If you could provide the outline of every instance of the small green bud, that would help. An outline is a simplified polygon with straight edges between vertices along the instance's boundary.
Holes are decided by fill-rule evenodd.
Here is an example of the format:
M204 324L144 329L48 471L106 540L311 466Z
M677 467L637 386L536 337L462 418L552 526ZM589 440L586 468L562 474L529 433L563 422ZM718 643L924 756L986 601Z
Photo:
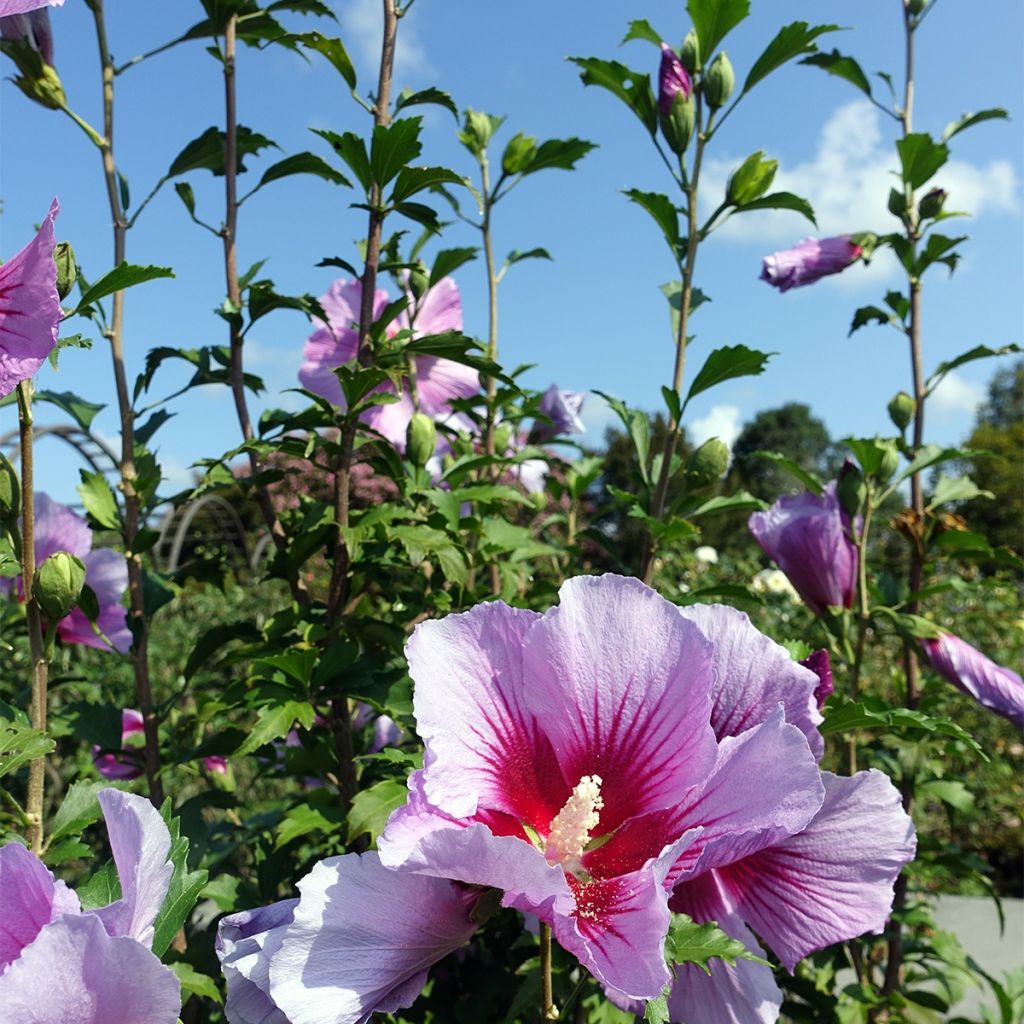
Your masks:
M410 461L418 468L423 468L433 456L436 450L437 438L436 426L433 419L424 413L414 413L407 427L407 454Z
M906 0L907 9L912 16L919 17L927 5L928 0Z
M73 249L69 242L59 242L54 249L54 258L57 270L56 285L60 300L64 299L69 295L77 280L77 265Z
M692 138L695 122L695 105L692 96L685 98L681 92L675 96L669 115L659 115L663 135L670 149L677 155L682 155L687 149Z
M61 80L55 69L50 65L40 62L41 69L34 73L25 73L15 78L13 83L30 99L49 109L58 110L66 106L66 99Z
M839 475L837 487L837 495L843 509L851 516L857 515L866 497L867 492L862 471L851 462L847 461Z
M691 486L700 487L708 485L720 479L726 472L730 459L730 449L717 437L707 441L693 452L686 463L686 476Z
M86 570L82 560L65 551L58 551L46 559L38 569L33 582L33 595L41 611L49 620L54 621L64 618L77 604L85 584Z
M704 77L703 86L705 98L712 109L717 109L721 107L728 101L732 94L735 86L735 73L726 52L722 51L713 60Z
M880 464L875 474L875 478L879 483L884 484L890 480L899 467L899 449L894 441L881 441L877 444L882 450L882 456Z
M888 209L894 216L902 218L907 210L907 202L905 193L893 187L890 191L888 201Z
M509 423L504 423L499 425L495 429L495 452L502 455L508 452L511 446L514 433L514 427Z
M899 391L890 401L887 407L890 418L894 424L902 433L913 420L916 413L917 404L914 398L904 391Z
M699 42L695 29L691 28L683 42L680 54L681 62L691 76L700 71L701 65Z
M924 195L919 202L918 206L919 216L923 219L932 219L938 216L942 211L947 195L943 189L939 188L934 188Z
M0 522L10 524L16 523L21 507L21 486L16 470L6 457L0 452Z
M409 286L414 298L419 299L425 294L429 287L429 273L423 260L419 260L409 273Z

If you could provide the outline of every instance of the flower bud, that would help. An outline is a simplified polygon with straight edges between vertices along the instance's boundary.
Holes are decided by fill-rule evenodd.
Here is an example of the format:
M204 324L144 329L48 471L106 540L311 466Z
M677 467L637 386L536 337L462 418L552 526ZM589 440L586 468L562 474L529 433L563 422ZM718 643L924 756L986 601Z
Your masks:
M683 42L680 55L681 61L688 73L692 76L700 70L701 64L699 41L695 29L691 28Z
M916 412L917 404L914 398L904 391L899 391L890 401L887 407L890 418L894 424L902 433L913 420Z
M436 426L432 418L423 413L415 413L410 420L407 429L407 445L406 449L409 460L418 468L423 468L436 451L437 435Z
M659 71L659 83L658 104L660 112L664 118L670 115L676 97L681 94L685 100L692 94L692 83L686 69L673 49L665 43L661 43L661 61Z
M923 219L932 219L938 216L942 211L947 195L947 194L942 188L934 188L924 195L919 202L918 206L919 216Z
M842 508L848 515L855 516L859 511L866 497L867 492L862 471L848 458L841 469L838 477L836 493Z
M56 285L60 300L64 299L69 295L77 280L77 265L73 249L69 242L61 242L54 248L54 258L57 270Z
M410 290L416 299L422 298L429 288L429 273L423 260L419 260L414 267L410 270L408 282Z
M28 12L0 17L0 37L11 41L22 42L38 53L46 65L53 65L53 39L48 10L44 8Z
M86 570L82 561L77 557L65 551L58 551L46 559L38 569L33 582L33 595L44 616L53 622L63 618L77 605L85 583Z
M9 524L16 524L21 508L21 485L16 471L6 456L0 453L0 523Z
M906 0L907 9L912 16L919 17L927 6L928 0Z
M735 73L726 52L722 51L714 59L706 72L703 85L705 98L712 109L717 109L721 107L728 101L732 94L735 86Z
M894 216L902 218L907 210L907 202L905 193L901 190L893 188L890 191L888 201L888 209Z
M692 453L686 464L686 475L691 485L697 487L706 486L720 479L726 472L730 459L730 449L717 437L707 441Z
M508 453L511 448L514 435L514 427L509 423L504 423L496 426L494 435L495 439L495 452L502 454Z
M894 441L881 441L877 443L882 452L880 464L874 475L879 483L884 484L888 482L896 472L899 466L899 451Z
M695 105L692 96L684 98L681 93L675 97L669 116L661 115L660 120L663 136L670 149L677 155L682 155L687 149L692 138L695 122Z

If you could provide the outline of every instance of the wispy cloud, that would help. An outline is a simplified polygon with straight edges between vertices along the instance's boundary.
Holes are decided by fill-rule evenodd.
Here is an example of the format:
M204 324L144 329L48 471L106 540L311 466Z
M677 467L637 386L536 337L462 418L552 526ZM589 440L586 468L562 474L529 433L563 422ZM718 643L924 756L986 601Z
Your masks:
M587 395L582 412L581 417L585 427L585 433L582 438L582 443L592 449L604 447L606 430L610 427L622 426L617 416L605 400L600 396L590 391Z
M984 399L985 393L983 386L966 379L955 371L950 371L929 398L927 407L940 415L973 414Z
M338 13L342 37L348 46L360 72L360 78L372 82L372 88L376 87L376 70L379 66L383 34L381 7L379 0L346 0L340 7ZM398 36L395 58L395 76L399 85L429 77L435 73L417 30L415 8L402 22L401 31Z

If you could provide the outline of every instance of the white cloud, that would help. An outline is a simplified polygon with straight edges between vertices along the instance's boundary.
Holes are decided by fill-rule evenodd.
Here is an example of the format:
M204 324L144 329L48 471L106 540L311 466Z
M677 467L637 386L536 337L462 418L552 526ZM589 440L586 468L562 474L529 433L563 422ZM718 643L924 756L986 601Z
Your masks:
M353 58L359 66L361 78L370 75L371 88L376 89L376 76L380 60L383 34L381 0L345 0L338 12L343 38L352 44ZM432 75L434 71L416 29L414 14L402 19L397 39L395 59L395 76L400 87L406 79L418 79ZM367 88L361 88L360 92L367 93Z
M973 414L985 398L985 390L981 385L966 379L955 371L950 371L928 399L927 408L941 415L951 415L963 413Z
M722 236L741 240L792 245L807 233L825 236L862 230L888 231L895 222L886 210L888 193L894 182L891 172L896 169L894 146L882 133L881 113L865 99L839 107L824 125L814 158L791 167L781 163L771 191L789 191L808 198L816 213L818 229L790 211L768 211L736 215L722 227ZM952 159L928 185L943 188L949 193L948 209L969 211L975 217L988 213L1017 211L1019 184L1010 160L994 160L983 166ZM740 163L740 157L709 162L703 192L709 213L723 193L730 172Z
M619 418L604 399L591 391L586 397L581 415L585 428L585 433L582 438L582 443L587 447L592 449L605 447L605 431L610 427L622 427Z
M739 407L732 405L714 405L706 415L687 424L687 432L692 443L697 446L714 437L718 437L731 449L741 430Z

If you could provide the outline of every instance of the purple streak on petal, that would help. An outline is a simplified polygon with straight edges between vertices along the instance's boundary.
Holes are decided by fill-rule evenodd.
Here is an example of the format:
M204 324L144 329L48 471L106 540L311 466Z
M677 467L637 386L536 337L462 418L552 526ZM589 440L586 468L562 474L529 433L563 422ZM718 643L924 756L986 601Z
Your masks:
M131 748L127 740L134 734L144 732L144 719L140 711L133 709L123 709L122 715L121 752L101 753L102 747L93 746L93 762L100 774L111 780L130 780L138 777L143 773L140 752Z
M121 602L128 585L127 562L124 555L110 549L101 548L90 552L82 558L86 568L86 583L93 589L100 607L97 626L110 643L95 633L85 613L78 607L58 623L58 635L63 643L76 643L103 650L113 649L122 655L130 650L133 636L127 625L127 611Z
M0 1002L4 1020L25 1024L176 1024L181 1006L178 977L141 944L128 937L110 937L94 914L68 915L45 927L0 978Z
M922 642L932 668L983 706L1010 720L1019 729L1024 729L1024 681L1019 674L994 662L977 649L953 634L943 633L936 639L927 639Z
M34 854L15 841L0 848L0 974L4 971L36 937L42 928L63 914L77 914L80 910L78 898L62 881L55 881L53 875Z
M749 528L762 548L786 575L807 605L816 614L821 614L827 606L852 608L858 564L856 548L849 536L849 518L840 507L834 480L828 484L820 497L808 491L797 496L784 496L776 501L769 510L752 513L748 521Z
M431 965L466 942L476 927L469 914L473 900L447 880L385 869L375 853L330 858L318 864L299 885L302 896L270 967L270 997L293 1024L361 1024L377 1009L396 1010L409 1004L419 992L412 980L422 978Z
M813 671L817 676L819 681L814 692L814 698L819 710L823 707L827 699L834 691L834 685L829 652L826 648L814 652L806 658L800 661L801 665Z
M270 996L270 957L279 950L287 927L292 921L299 899L290 899L265 907L233 914L220 920L217 931L216 950L227 984L226 1015L230 1024L290 1024L284 1013L276 1007Z
M713 768L717 744L709 722L709 693L713 684L712 649L697 628L680 616L676 607L636 579L607 575L575 577L562 584L559 605L549 610L530 630L524 650L525 700L550 739L569 790L585 775L600 776L603 803L599 833L610 832L629 817L675 804Z
M735 736L769 718L781 703L785 708L786 720L802 731L816 757L821 758L825 747L817 726L823 721L815 703L815 687L818 681L812 672L793 661L786 650L758 631L745 613L724 605L696 605L679 609L682 616L697 625L713 644L716 679L712 692L711 722L717 737Z
M791 249L773 253L763 259L760 278L784 292L791 288L812 284L823 277L841 272L854 263L861 256L862 248L851 241L848 235L822 239L806 238Z
M56 287L54 220L59 210L59 204L55 198L35 238L0 267L0 398L12 392L18 383L34 376L55 345L61 316L60 302ZM18 5L6 12L0 7L0 13L19 13L42 6L38 3L30 6Z
M891 910L894 882L902 867L912 859L917 847L913 824L902 808L899 793L884 774L873 770L848 778L822 773L827 793L821 809L805 830L718 872L741 917L755 929L790 972L801 957L825 946L869 932L882 932Z
M779 1018L782 994L775 982L772 970L763 965L739 959L733 967L717 959L710 964L710 976L694 964L676 965L676 976L669 999L669 1012L673 1021L699 1021L703 1024L774 1024ZM712 872L676 890L671 905L674 912L687 914L700 924L713 921L728 934L744 943L748 951L763 958L764 952L729 902Z
M675 97L681 94L684 100L691 96L692 84L689 75L677 54L668 44L661 42L661 58L659 70L659 80L658 103L661 114L666 117L670 115Z
M106 788L97 794L104 815L113 857L121 883L122 898L93 912L101 919L109 935L126 935L147 946L153 942L154 922L166 896L174 867L168 860L171 843L169 831L161 815L146 798Z
M37 565L56 552L62 550L83 559L90 551L92 544L92 532L84 519L65 506L51 499L45 493L37 492L35 496L35 552Z

